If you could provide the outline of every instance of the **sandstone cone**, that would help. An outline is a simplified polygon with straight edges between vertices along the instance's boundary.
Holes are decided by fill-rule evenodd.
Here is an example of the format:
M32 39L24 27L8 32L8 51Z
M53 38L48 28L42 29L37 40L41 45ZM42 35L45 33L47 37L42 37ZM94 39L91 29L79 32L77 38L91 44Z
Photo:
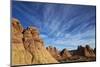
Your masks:
M72 56L69 51L65 48L66 49L63 49L60 53L60 54L62 58L62 60L66 60L71 58Z
M89 45L86 45L85 50L85 56L88 57L95 57L95 54L92 48L91 49Z
M42 39L39 37L39 33L36 28L32 27L28 27L27 29L23 29L23 28L20 23L19 20L15 19L12 19L12 40L11 38L12 42L12 65L20 65L35 64L39 64L54 63L58 63L58 61L53 58L49 53L44 46Z
M58 63L51 55L46 49L44 46L44 44L42 40L39 36L39 34L36 28L32 27L30 27L26 29L23 31L23 42L26 50L31 53L32 57L31 63L32 62L34 64L39 64L52 63Z
M56 47L49 46L47 47L46 48L55 59L59 61L61 59L60 52L61 51L58 51Z
M83 56L88 58L95 57L95 55L93 49L89 47L91 46L87 45L85 47L79 46L78 47L77 51L75 53L76 55Z

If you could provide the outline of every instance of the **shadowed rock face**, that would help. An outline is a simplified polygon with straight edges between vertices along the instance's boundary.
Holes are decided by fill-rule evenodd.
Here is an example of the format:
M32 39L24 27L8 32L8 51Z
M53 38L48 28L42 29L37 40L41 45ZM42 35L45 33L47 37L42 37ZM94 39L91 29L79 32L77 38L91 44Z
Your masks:
M84 56L88 58L95 57L95 54L92 48L91 49L89 45L84 46L86 47L78 46L78 48L74 53L74 55Z
M94 52L96 56L96 48L94 48Z
M39 36L39 34L38 30L34 27L28 27L27 29L23 29L23 28L20 23L17 19L12 19L12 65L19 65L34 64L38 64L53 63L58 63L58 61L54 59L51 55L50 53L49 55L49 53L44 46L44 44L42 40Z
M88 57L95 57L95 54L92 48L91 49L89 45L86 45L85 50L85 56Z
M66 49L63 49L60 53L61 57L63 58L61 59L67 60L71 58L72 56L69 51L65 48Z

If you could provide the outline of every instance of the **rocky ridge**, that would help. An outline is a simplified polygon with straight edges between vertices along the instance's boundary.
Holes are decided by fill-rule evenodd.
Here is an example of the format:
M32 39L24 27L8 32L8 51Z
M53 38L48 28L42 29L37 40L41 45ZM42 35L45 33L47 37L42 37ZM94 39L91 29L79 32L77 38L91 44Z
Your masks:
M82 61L94 61L96 59L95 50L95 48L93 51L92 47L91 49L89 45L84 46L86 47L81 46L77 46L79 47L75 50L72 50L68 51L65 47L63 50L58 51L56 47L51 47L53 46L46 47L46 48L54 58L60 62L69 62Z

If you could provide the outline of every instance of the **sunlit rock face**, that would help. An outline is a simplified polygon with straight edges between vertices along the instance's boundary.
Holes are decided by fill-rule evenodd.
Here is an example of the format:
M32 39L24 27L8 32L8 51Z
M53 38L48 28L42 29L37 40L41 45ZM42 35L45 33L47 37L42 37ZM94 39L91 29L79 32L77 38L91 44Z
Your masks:
M12 38L11 40L12 44L12 65L20 65L31 64L31 60L32 56L30 53L25 50L24 45L22 40L23 36L22 31L23 33L23 28L20 23L19 20L16 19L12 19L12 24L11 22L12 26L12 29L11 27L12 30L11 29Z
M46 47L46 48L55 59L59 61L61 60L60 51L55 47L50 46Z
M11 27L12 31L12 42L15 43L22 43L22 39L23 35L22 34L23 28L19 22L20 21L14 18L12 20L12 29Z
M32 62L34 64L39 64L52 63L58 63L51 55L50 53L49 55L49 53L44 46L43 40L39 37L39 33L36 28L32 27L30 27L26 29L23 31L23 41L25 49L30 53L31 53L32 57L31 63Z
M16 19L12 19L12 32L11 30L12 38L11 40L12 44L12 65L21 65L34 64L38 64L53 63L58 63L58 61L54 59L51 55L50 53L49 55L49 53L44 46L44 44L42 40L39 36L39 34L38 30L34 27L28 27L27 29L23 29L23 28L20 23L20 21Z
M48 46L50 47L46 47L46 48L55 59L61 62L61 61L65 61L70 59L72 55L70 53L66 48L62 50L58 50L56 47Z

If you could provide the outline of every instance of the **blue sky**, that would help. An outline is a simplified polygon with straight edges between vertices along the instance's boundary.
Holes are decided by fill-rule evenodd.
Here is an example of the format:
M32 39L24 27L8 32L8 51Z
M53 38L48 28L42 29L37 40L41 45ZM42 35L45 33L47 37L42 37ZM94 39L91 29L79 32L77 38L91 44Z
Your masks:
M41 3L31 2L23 2L13 1L12 6L12 16L13 18L17 18L19 21L20 19L20 21L24 28L29 27L27 26L32 26L37 27L40 32L40 35L42 39L43 39L46 46L50 46L48 45L54 46L60 49L66 48L69 49L76 49L78 45L81 45L86 46L84 45L89 44L93 49L95 46L95 31L96 17L95 19L96 15L96 7L94 6L78 5L74 5L54 4Z

